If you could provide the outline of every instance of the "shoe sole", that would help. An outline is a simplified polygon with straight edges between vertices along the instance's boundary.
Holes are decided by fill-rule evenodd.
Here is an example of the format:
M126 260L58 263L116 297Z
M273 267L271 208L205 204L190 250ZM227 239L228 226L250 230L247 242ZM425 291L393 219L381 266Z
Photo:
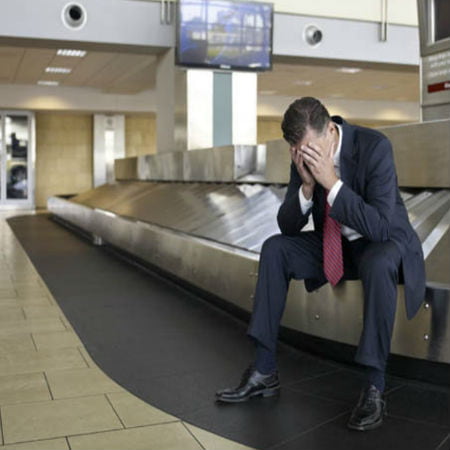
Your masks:
M249 400L254 397L261 396L265 398L274 396L278 394L280 389L279 385L278 387L273 388L269 388L262 391L253 393L245 397L238 399L225 398L218 396L216 399L217 401L227 403L238 403L245 402Z
M368 431L373 430L380 427L383 423L383 420L377 422L376 423L365 426L358 426L349 424L347 425L349 429L359 431Z
M369 425L365 426L359 426L348 423L347 426L349 429L359 431L368 431L373 430L380 427L383 423L383 417L387 415L387 411L384 411L379 421Z

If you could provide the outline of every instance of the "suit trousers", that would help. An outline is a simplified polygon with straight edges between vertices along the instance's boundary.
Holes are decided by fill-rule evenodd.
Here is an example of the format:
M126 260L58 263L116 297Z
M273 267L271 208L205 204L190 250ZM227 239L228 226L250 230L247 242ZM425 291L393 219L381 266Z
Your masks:
M401 263L401 253L392 241L372 242L364 238L350 241L343 237L344 279L361 279L364 294L363 317L363 328L355 359L358 363L384 371L389 353L397 301L397 287ZM324 279L322 248L322 234L317 231L303 232L297 236L275 235L266 240L263 245L260 257L259 271L251 320L247 334L270 351L275 352L279 328L285 306L289 283L292 278L299 280L311 279Z

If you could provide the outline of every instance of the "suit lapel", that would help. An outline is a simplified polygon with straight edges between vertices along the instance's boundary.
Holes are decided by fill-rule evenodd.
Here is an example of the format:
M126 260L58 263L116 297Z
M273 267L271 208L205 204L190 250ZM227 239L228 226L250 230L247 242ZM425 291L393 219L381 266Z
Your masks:
M340 157L340 175L341 179L347 186L352 187L357 167L357 155L354 143L354 128L345 121L345 120L338 116L333 116L332 120L342 126L343 137L342 138L342 145Z

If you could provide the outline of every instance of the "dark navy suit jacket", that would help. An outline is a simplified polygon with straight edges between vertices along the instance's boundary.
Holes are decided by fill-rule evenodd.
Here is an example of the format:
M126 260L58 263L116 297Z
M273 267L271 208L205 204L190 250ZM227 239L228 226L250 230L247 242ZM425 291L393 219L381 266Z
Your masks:
M425 298L425 271L423 254L420 241L409 221L406 209L400 195L391 144L387 137L375 130L351 125L337 115L331 119L342 126L343 134L340 162L341 179L343 183L330 211L330 215L340 223L355 230L368 240L374 242L393 241L399 249L402 257L402 269L405 288L406 309L408 318L413 318ZM303 215L299 203L298 191L302 182L295 166L291 164L290 181L285 199L278 212L278 223L282 234L294 236L299 234L308 221L308 215ZM316 184L313 195L314 204L312 209L315 231L323 232L325 194L323 186ZM306 290L311 291L318 288L327 281L323 279L305 279Z

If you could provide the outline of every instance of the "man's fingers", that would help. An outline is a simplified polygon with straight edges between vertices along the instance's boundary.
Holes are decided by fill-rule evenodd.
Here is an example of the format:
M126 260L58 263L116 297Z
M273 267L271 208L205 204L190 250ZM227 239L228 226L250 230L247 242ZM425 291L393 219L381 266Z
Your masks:
M319 155L323 155L323 149L318 145L312 142L308 142L306 148L308 148L312 150Z
M317 151L311 149L308 147L301 148L303 149L302 153L305 160L311 162L318 162L321 157L321 155L316 152Z

